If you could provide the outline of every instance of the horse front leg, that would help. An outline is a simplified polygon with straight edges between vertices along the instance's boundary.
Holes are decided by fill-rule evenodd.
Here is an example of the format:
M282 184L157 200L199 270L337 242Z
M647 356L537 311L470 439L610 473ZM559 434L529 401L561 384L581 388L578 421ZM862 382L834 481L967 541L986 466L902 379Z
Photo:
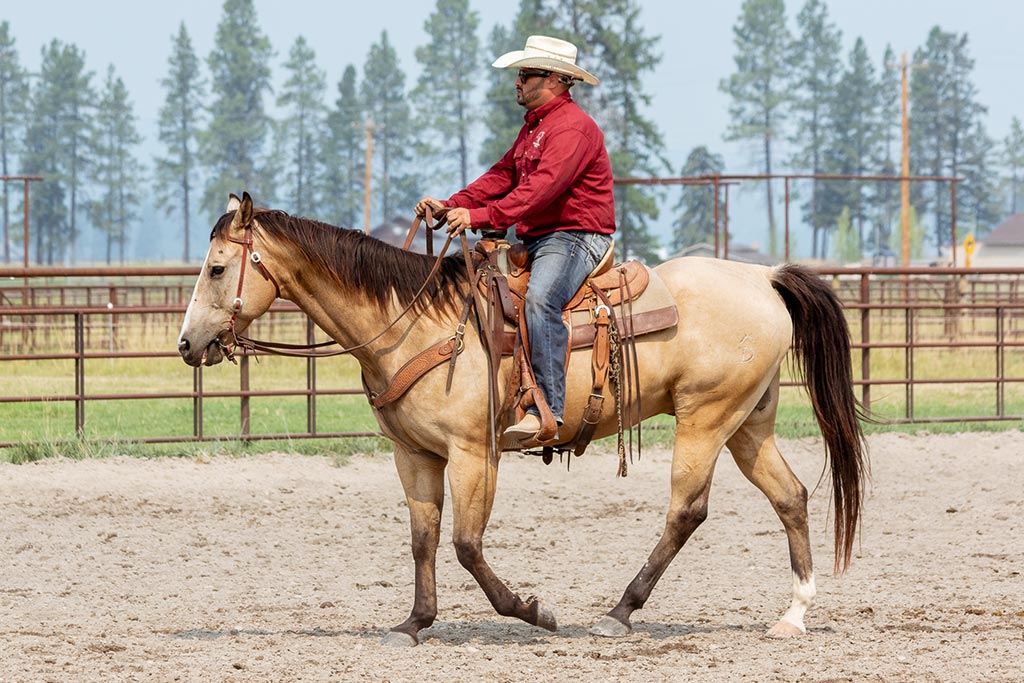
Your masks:
M436 553L439 541L441 516L444 498L444 470L447 463L439 457L410 451L396 444L395 449L395 462L406 496L410 514L411 544L415 567L415 597L411 614L403 623L393 628L384 638L384 644L392 646L414 646L419 643L418 634L421 629L429 627L435 620L437 613L436 578Z
M552 631L557 631L557 621L553 611L535 598L524 601L496 576L484 558L482 539L493 506L498 466L497 458L488 464L486 457L463 452L450 456L448 474L452 499L454 528L453 539L458 559L476 580L499 615L518 618L530 624Z

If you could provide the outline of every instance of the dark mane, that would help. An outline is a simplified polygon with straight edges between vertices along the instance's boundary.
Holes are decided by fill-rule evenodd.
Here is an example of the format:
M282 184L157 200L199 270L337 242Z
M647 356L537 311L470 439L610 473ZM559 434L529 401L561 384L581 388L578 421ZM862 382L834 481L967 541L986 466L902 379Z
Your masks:
M422 286L436 261L436 257L406 251L358 231L342 228L307 218L295 217L279 210L257 209L254 215L255 230L264 230L269 236L290 242L308 258L312 266L342 286L358 289L383 311L392 303L394 297L402 307L408 305ZM440 270L414 307L416 311L432 309L437 313L447 312L457 315L463 298L467 281L464 262L460 256L447 256L443 260ZM221 216L210 237L222 235L230 225L234 212Z

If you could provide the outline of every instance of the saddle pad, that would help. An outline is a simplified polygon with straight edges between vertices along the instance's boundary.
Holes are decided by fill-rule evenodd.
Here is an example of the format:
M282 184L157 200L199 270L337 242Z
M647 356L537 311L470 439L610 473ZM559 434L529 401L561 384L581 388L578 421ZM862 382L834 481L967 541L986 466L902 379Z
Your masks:
M673 296L662 280L652 270L637 262L627 262L634 264L639 272L634 274L634 282L646 281L646 287L641 295L628 303L621 305L621 297L611 300L615 308L613 313L620 326L620 335L625 336L634 336L675 326L678 322L678 313ZM563 321L570 332L570 348L579 348L593 343L593 331L594 313L589 307L563 311ZM616 285L618 281L617 269L621 266L616 266L608 275L614 275ZM625 319L632 313L633 321ZM587 301L581 297L581 305ZM604 275L595 279L600 282Z

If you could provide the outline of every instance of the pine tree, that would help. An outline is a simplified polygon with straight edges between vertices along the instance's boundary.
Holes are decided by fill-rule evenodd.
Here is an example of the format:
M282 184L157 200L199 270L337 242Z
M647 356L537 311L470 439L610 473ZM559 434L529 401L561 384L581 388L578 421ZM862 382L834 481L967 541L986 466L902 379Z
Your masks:
M844 206L837 218L837 223L834 253L836 259L841 265L858 264L861 258L861 249L856 228L852 223L850 209Z
M583 10L576 18L574 29L579 35L581 58L602 80L597 88L580 98L581 106L590 111L604 133L615 178L661 175L670 168L662 155L664 147L660 132L652 121L643 115L642 108L650 105L651 96L641 88L644 74L652 72L661 59L656 52L657 39L645 35L640 24L640 6L633 0L595 0L589 3L577 3L575 8ZM658 217L658 199L655 188L650 186L620 184L615 187L617 238L621 259L636 257L649 262L658 260L658 242L650 231L650 222Z
M1003 159L1004 166L1008 173L1007 180L1009 187L1009 213L1015 214L1022 209L1021 196L1021 191L1024 184L1024 127L1018 117L1014 116L1011 120L1010 131L1004 140Z
M37 263L53 263L58 247L66 239L67 221L66 197L63 184L60 180L60 145L58 139L61 117L60 104L49 75L54 70L55 52L59 52L59 46L51 46L54 50L43 49L40 78L31 91L31 114L26 132L25 144L21 161L23 170L26 174L43 176L46 180L35 187L30 197L30 211L32 218L33 239Z
M795 126L792 142L799 146L791 161L792 167L802 173L819 174L826 173L826 152L835 142L834 135L839 131L831 122L832 114L831 105L836 102L835 94L841 68L839 58L841 43L841 32L829 19L827 7L821 0L807 0L796 18L800 33L789 49L792 72L793 94L791 107ZM824 258L827 231L835 224L834 217L824 210L823 181L812 179L810 183L811 195L801 208L812 228L812 255Z
M879 90L874 71L863 40L858 37L849 55L848 65L839 80L832 105L833 122L836 132L827 167L830 173L845 175L865 175L872 172L881 154L883 140L878 112ZM869 218L865 184L858 181L835 181L830 185L825 213L834 220L843 209L848 209L852 228L861 249L865 246L865 227Z
M769 175L773 173L773 143L782 127L785 118L784 109L788 96L786 85L787 79L786 48L792 43L786 23L784 0L744 0L739 18L733 29L734 36L736 72L720 82L720 89L733 99L729 109L731 122L724 138L728 141L753 141L761 146L762 172ZM765 181L768 219L769 252L775 255L778 251L772 184Z
M916 52L914 61L927 63L927 68L914 70L911 81L911 160L920 167L912 171L925 175L944 176L959 176L971 170L965 166L972 151L976 158L978 149L987 146L980 140L971 141L980 118L987 110L976 100L977 90L970 77L975 63L968 53L968 37L945 32L936 26L930 32L925 46ZM915 192L917 203L925 209L930 205L934 216L933 235L936 249L947 243L950 233L950 204L948 200L948 186L937 182ZM957 190L958 203L965 188L961 183ZM974 166L981 160L975 158Z
M418 82L412 93L413 103L419 104L417 129L424 135L434 134L425 144L428 156L442 163L440 169L441 181L452 171L442 166L445 159L455 160L460 187L465 187L469 181L469 141L472 130L478 119L470 98L481 69L478 36L479 14L469 8L468 0L437 0L435 11L429 16L424 25L424 32L432 38L429 43L416 48L415 55L423 69Z
M324 211L328 221L335 224L352 228L357 226L362 212L365 187L365 168L364 137L365 124L357 86L357 74L354 66L347 65L337 87L338 97L327 118L327 132L324 144L324 173L321 180Z
M372 45L364 68L361 94L366 112L372 125L373 151L377 172L372 192L379 198L380 220L385 221L395 217L399 211L409 212L419 198L419 183L412 164L413 128L405 88L405 75L398 63L397 55L388 38L387 32L383 30L380 42Z
M877 172L882 175L895 176L901 167L902 133L902 111L901 74L897 67L897 57L891 46L887 45L882 58L878 81L878 110L881 134L880 158L876 162ZM900 208L900 187L895 181L878 181L872 203L875 213L875 232L873 240L874 251L880 252L883 245L887 244Z
M10 33L9 23L4 21L0 23L0 176L11 175L12 162L17 152L17 143L23 136L27 116L29 95L25 70L21 66L14 38ZM10 248L11 244L9 183L0 181L0 191L2 195L2 219L3 263L10 263L11 258Z
M31 212L36 233L37 262L51 264L65 256L74 261L77 230L78 193L89 162L88 147L92 122L90 108L95 99L90 86L91 73L85 71L84 55L77 47L54 40L43 48L39 80L32 92L31 101L32 113L27 134L24 161L25 173L45 176L48 182L40 183L31 198Z
M268 64L273 54L269 38L259 29L253 0L224 0L223 15L216 32L216 46L206 60L211 74L212 103L210 107L208 128L200 135L200 155L210 178L203 196L202 206L214 220L222 214L229 193L245 190L256 197L270 198L274 182L260 171L264 166L262 156L270 128L270 121L264 110L264 94L269 91L271 70Z
M292 211L300 216L318 213L321 207L317 179L322 176L321 146L325 131L326 107L323 100L326 87L326 76L316 65L315 53L303 36L299 36L292 47L285 67L288 77L276 103L288 113L279 128L290 163L286 176L289 188L289 203Z
M85 70L85 54L76 46L67 44L62 51L60 58L60 78L61 96L64 102L64 119L61 128L61 139L65 152L65 177L68 188L69 205L68 254L69 261L73 266L77 257L77 243L80 232L78 225L79 195L91 169L92 162L90 144L93 134L95 96L91 83L93 73Z
M984 235L992 229L1001 217L1003 201L1000 195L998 172L994 167L998 162L995 142L987 133L979 117L975 122L974 126L963 138L961 146L961 161L958 167L958 173L965 181L957 185L957 220L958 242L969 231L980 237Z
M98 198L88 203L91 223L106 236L106 262L111 264L113 244L118 244L118 258L123 263L130 224L138 218L142 169L134 153L142 138L137 129L137 120L122 79L117 77L112 64L108 69L97 111L91 146L93 152Z
M712 185L683 185L680 199L674 210L682 212L675 224L672 243L673 252L688 246L713 240L715 228L715 193ZM692 149L680 171L681 176L690 177L721 174L724 169L724 162L721 155L711 153L706 147L700 146ZM719 210L723 211L723 206L719 197Z
M155 159L155 193L157 206L165 209L167 216L179 211L182 218L183 260L187 262L191 259L190 233L193 181L197 168L196 153L205 85L201 77L198 59L193 49L191 39L183 22L173 43L171 56L168 61L168 74L160 81L166 92L165 101L159 112L159 139L166 147L166 156Z

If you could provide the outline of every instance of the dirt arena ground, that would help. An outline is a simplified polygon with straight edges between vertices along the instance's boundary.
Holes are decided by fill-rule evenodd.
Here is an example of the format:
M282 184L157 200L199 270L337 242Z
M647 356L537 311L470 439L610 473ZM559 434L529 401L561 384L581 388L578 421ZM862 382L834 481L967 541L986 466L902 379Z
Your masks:
M870 437L874 476L860 545L849 573L834 577L827 490L817 490L810 503L819 597L807 617L808 635L788 641L767 640L762 634L789 606L791 583L784 533L766 500L744 480L727 454L719 462L709 516L661 580L647 607L634 615L635 634L621 641L591 638L586 629L613 605L660 535L667 500L669 452L648 450L623 481L614 479L614 453L589 453L567 468L518 455L506 456L486 548L493 568L523 596L538 594L556 608L561 630L554 634L496 616L475 583L456 561L447 517L438 564L440 615L417 649L395 650L378 645L384 631L405 619L412 602L412 571L404 500L390 457L358 457L340 468L327 458L281 455L237 458L53 460L23 466L0 465L0 682L99 681L554 681L814 681L982 681L1024 681L1024 434L1012 432L951 435L883 435ZM810 489L823 467L818 440L783 441L784 454Z

